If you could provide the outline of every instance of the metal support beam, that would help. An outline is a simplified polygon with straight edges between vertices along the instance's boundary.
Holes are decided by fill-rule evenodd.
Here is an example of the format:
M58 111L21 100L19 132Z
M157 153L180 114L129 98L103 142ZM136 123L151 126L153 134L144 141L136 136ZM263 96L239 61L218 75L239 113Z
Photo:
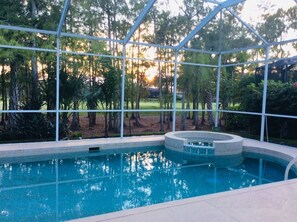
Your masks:
M176 101L177 85L177 75L178 63L177 59L178 61L178 51L175 51L174 54L174 60L175 58L174 65L174 87L173 91L174 89L173 96L173 115L172 128L172 132L175 132L176 130Z
M125 69L126 63L126 45L123 45L123 49L122 56L123 57L122 62L122 76L121 93L121 115L120 132L120 137L123 138L124 136L124 116L125 118L124 111L124 106L125 100L124 102L125 96L125 83L126 67Z
M263 45L255 45L253 46L252 46L240 48L230 50L222 51L222 55L226 54L235 53L243 51L258 49L264 48L267 46Z
M62 29L66 16L68 10L70 5L70 0L65 0L63 9L62 13L57 30L56 49L56 134L55 139L57 143L59 140L59 114L60 106L59 108L60 100L60 57L61 49L60 42L60 38Z
M44 30L32 28L28 28L17 26L4 25L0 25L0 29L4 29L16 31L21 31L33 33L39 33L51 35L56 35L56 31Z
M59 107L60 99L59 101L60 91L60 56L60 38L57 38L56 43L57 50L56 55L56 107L55 111L56 115L56 130L55 141L58 142L59 140Z
M125 89L125 78L126 72L125 74L126 58L126 46L132 36L140 25L144 18L152 7L156 1L157 0L150 0L146 5L142 12L141 12L139 16L136 20L123 41L122 63L122 79L121 98L121 122L120 137L123 138L124 136L124 101L125 93L124 95Z
M85 34L69 33L61 32L61 36L65 37L63 36L74 38L84 39L88 39L96 41L106 41L106 42L108 41L120 43L124 42L121 40L111 39L102 37L86 35Z
M268 73L268 68L269 56L270 46L266 47L265 68L264 73L264 81L263 92L262 105L261 120L261 124L260 141L262 142L264 141L265 123L266 106L267 92Z
M244 1L245 0L228 0L223 3L215 7L201 22L197 25L195 29L190 32L189 35L184 38L181 42L179 42L181 43L174 48L178 51L187 44L187 42L193 38L204 26L208 24L209 21L213 18L223 9L234 5L240 3Z
M215 0L205 0L205 2L207 2L215 4L219 4L221 3Z
M223 51L222 54L236 53L237 52L250 50L255 49L265 48L267 46L263 45L255 45L253 46L252 46L241 48L229 50ZM271 42L267 45L270 46L274 46L286 44L293 43L297 41L297 38L292 38L294 39L285 40L277 42Z
M220 52L206 50L202 50L191 48L183 48L184 51L190 51L195 52L208 54L212 55L213 54L218 55L219 53Z
M57 32L57 37L59 38L61 34L63 25L68 11L70 4L70 0L65 0L63 9L60 20L58 25Z
M228 8L225 9L229 12L238 20L248 29L255 35L266 45L270 44L259 34L249 25L245 22L232 10Z
M218 127L219 117L219 107L220 91L220 82L221 74L220 76L221 70L221 59L222 57L220 53L218 60L217 76L216 91L216 110L215 123L215 127Z
M220 53L218 59L217 75L216 92L216 110L215 123L215 127L218 127L219 115L219 107L220 91L220 87L221 69L221 65L222 57L221 53ZM222 48L222 22L223 24L222 17L222 11L220 11L219 31L219 38L218 47L220 52L221 52Z
M127 34L124 40L124 45L127 44L130 39L136 30L140 25L142 21L149 11L156 1L157 0L150 0L147 4L143 10L140 14L136 21L134 23L130 30Z

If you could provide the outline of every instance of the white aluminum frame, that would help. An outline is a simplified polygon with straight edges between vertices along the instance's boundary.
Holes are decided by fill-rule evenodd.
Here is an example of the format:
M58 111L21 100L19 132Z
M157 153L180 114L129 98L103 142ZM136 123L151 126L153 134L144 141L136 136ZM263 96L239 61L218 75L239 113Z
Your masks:
M178 69L178 65L185 65L202 66L217 69L216 98L216 106L215 110L207 110L215 113L215 126L218 127L218 116L220 112L249 115L261 116L261 124L260 141L264 141L265 121L266 117L273 117L297 119L297 116L266 113L267 80L268 78L268 63L274 60L269 58L269 51L272 46L297 42L297 38L278 42L268 42L249 25L240 18L230 7L245 1L246 0L225 0L223 3L216 0L204 0L217 5L177 46L167 46L141 42L134 42L130 40L134 33L141 24L144 18L157 0L149 0L143 10L140 14L123 40L112 39L78 34L74 33L65 33L61 31L63 27L67 13L71 4L71 0L65 0L59 23L56 31L43 30L32 28L27 28L18 26L0 25L0 29L43 34L56 36L56 49L50 49L34 47L30 47L6 45L0 45L0 48L14 49L36 51L56 53L56 57L56 110L1 110L0 113L56 113L56 135L55 140L59 142L59 114L65 112L121 112L120 136L124 138L124 114L127 112L163 112L168 111L173 112L172 132L176 130L176 112L201 111L200 109L176 109L176 96ZM105 57L122 60L121 107L119 110L61 110L59 107L60 82L59 84L60 74L60 58L61 54L71 54L88 56ZM126 56L126 47L131 44L174 50L174 61L147 59L139 59L142 60L169 63L174 63L174 82L173 109L146 109L132 110L124 108L125 77L126 60L140 60L137 58L131 58ZM262 108L261 113L247 112L224 110L219 110L220 84L220 75L222 66L223 67L251 64L256 63L265 63L264 76L264 82ZM219 52L195 49L185 47L188 42L203 28L207 25L210 20L215 17L218 13L222 13L225 10L235 17L238 21L260 40L262 41L262 45L256 45L248 47L223 51L219 48ZM61 37L79 38L97 41L113 41L123 46L123 51L121 56L115 56L84 52L75 52L61 49ZM238 63L222 64L222 55L250 50L252 49L266 49L266 55L265 60L251 61ZM179 51L191 51L199 53L210 54L216 55L218 60L217 65L192 63L179 61Z

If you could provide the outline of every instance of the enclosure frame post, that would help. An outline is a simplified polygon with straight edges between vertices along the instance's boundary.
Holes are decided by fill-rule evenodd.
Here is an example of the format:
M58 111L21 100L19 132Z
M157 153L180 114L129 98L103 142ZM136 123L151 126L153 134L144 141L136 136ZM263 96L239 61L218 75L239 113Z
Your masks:
M177 67L178 60L177 62L178 58L178 51L176 50L174 50L174 87L173 92L174 90L173 95L173 115L172 128L172 132L175 132L176 128L176 102L177 80L177 73L178 65Z
M221 59L222 55L220 53L218 59L217 75L216 92L216 110L215 123L215 127L218 127L219 117L219 107L220 91L220 86L221 70Z
M59 107L60 99L59 101L60 91L60 37L58 36L56 40L57 41L56 44L57 49L56 56L56 108L55 112L56 116L56 126L55 141L58 142L59 140Z
M120 137L123 138L124 136L124 119L125 115L124 114L124 110L125 88L125 82L126 68L125 70L126 62L126 44L123 45L122 60L122 76L121 93L121 114Z
M260 141L262 142L264 141L265 123L266 107L267 91L268 73L268 69L269 55L270 47L268 46L264 49L266 49L265 64L264 76L263 89L262 107L261 118L261 126L260 137Z
M219 117L219 108L220 90L220 82L221 74L221 70L222 52L221 54L222 48L222 11L220 11L220 15L219 32L220 30L219 37L219 41L218 45L219 53L218 58L217 75L216 92L216 112L215 121L215 125L216 129L218 127Z
M59 96L60 98L60 55L61 51L60 44L60 40L63 24L64 24L67 13L70 6L70 0L65 0L63 9L61 17L58 25L57 32L56 37L57 35L56 42L56 111L55 109L56 117L56 130L55 141L58 142L59 140L59 116L60 110L59 105L60 101Z

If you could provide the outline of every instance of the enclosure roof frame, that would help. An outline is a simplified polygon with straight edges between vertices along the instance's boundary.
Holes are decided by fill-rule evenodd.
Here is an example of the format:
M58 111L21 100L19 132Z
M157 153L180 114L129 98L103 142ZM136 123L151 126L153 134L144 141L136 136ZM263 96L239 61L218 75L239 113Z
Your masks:
M177 51L178 51L188 43L199 31L209 23L212 18L213 18L223 9L242 2L246 0L226 0L226 1L222 3L217 5L199 24L175 47L176 52Z
M138 17L129 31L123 41L124 45L126 45L132 36L135 32L136 30L140 25L144 18L150 10L156 1L157 0L150 0L146 5L143 10Z
M227 11L232 15L239 21L249 30L261 40L265 45L266 47L269 44L266 39L265 40L263 36L262 36L254 29L248 24L241 19L234 11L229 8L226 8Z
M64 22L65 22L66 16L70 6L70 1L72 0L65 0L63 9L60 19L59 24L57 30L57 37L60 38Z
M4 29L16 31L22 31L26 32L46 34L50 35L54 35L58 37L63 36L78 38L83 38L96 40L109 41L117 42L125 45L129 43L134 44L145 44L140 42L130 42L131 37L132 37L136 30L141 24L141 23L152 7L157 0L150 0L146 5L143 10L135 21L131 28L127 34L124 39L120 40L116 39L106 38L73 33L61 32L66 19L67 13L71 4L71 0L65 0L60 19L57 29L54 31L42 29L30 28L18 26L0 24L0 29ZM180 51L183 47L185 51L189 48L184 47L202 28L206 26L209 21L220 11L224 9L231 13L235 18L243 24L246 28L260 39L264 43L261 45L253 45L240 49L234 49L226 50L219 52L213 52L213 54L218 54L220 53L225 54L233 52L251 49L256 48L265 48L263 47L279 44L283 44L279 42L269 42L248 24L241 19L237 14L230 9L231 6L244 2L246 0L227 0L223 2L216 0L203 0L206 2L212 3L218 5L190 32L177 46L161 46L157 44L151 44L153 43L146 44L155 47L173 48L173 50ZM199 49L200 52L209 54L209 51ZM291 40L287 40L288 43L296 41L296 38ZM291 0L293 1L297 3L297 0ZM16 49L19 46L15 46Z

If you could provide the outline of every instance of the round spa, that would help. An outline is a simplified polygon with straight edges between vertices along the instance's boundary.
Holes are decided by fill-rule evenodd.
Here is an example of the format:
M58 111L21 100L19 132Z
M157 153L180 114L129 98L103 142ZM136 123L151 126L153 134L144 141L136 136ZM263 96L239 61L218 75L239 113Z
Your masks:
M202 131L181 131L179 132L171 132L165 134L165 142L164 144L166 149L183 153L194 154L200 156L213 156L236 155L242 153L243 139L242 137L230 134L214 132Z

